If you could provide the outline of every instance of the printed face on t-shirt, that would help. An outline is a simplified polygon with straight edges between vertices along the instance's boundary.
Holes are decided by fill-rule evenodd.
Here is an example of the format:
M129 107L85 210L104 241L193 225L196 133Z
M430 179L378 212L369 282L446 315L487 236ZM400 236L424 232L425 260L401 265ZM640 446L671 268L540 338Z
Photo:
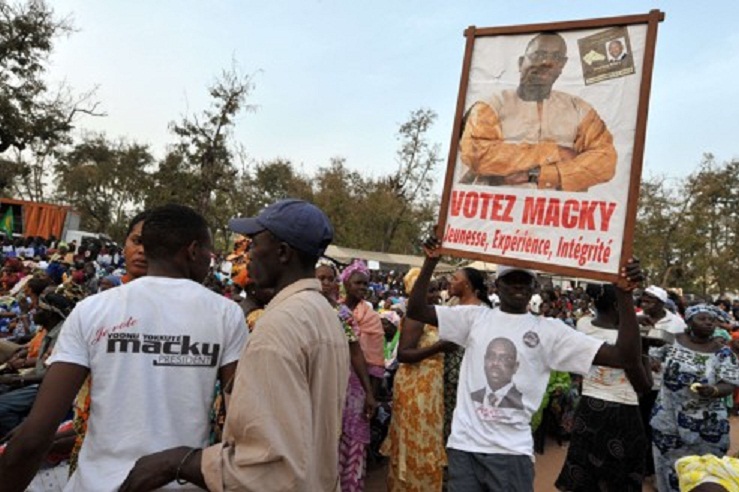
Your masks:
M489 344L486 351L484 362L486 376L489 387L493 390L497 390L511 382L514 375L518 368L517 355L517 349L511 340L504 338L495 338Z

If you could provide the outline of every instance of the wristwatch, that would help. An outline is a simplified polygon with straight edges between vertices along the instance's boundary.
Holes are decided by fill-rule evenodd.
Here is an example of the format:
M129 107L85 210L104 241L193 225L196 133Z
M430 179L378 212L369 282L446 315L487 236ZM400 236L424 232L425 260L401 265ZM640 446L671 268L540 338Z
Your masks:
M528 182L531 183L536 184L538 185L541 172L541 166L536 166L528 170Z

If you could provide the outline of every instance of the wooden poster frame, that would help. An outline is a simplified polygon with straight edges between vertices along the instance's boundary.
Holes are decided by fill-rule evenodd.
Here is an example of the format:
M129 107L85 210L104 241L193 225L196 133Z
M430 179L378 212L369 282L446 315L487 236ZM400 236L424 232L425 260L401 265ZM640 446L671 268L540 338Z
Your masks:
M464 32L466 43L454 122L436 233L441 241L446 225L459 147L459 138L467 94L474 46L476 38L481 37L505 35L532 34L545 31L559 32L630 25L646 24L647 28L638 104L629 182L629 188L619 267L623 267L633 255L633 242L645 143L647 120L658 24L666 18L664 12L656 9L646 14L549 23L544 23L486 28L468 27ZM550 272L575 277L586 278L615 283L619 278L618 273L602 272L523 259L519 259L484 253L472 252L445 247L439 251L444 254Z

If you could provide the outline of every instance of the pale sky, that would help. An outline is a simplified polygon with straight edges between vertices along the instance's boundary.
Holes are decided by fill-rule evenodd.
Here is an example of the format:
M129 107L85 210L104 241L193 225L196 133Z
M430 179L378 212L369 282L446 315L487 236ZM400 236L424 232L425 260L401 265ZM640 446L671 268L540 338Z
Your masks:
M70 16L78 31L57 44L50 71L52 80L65 80L79 93L98 85L97 97L108 117L83 119L78 127L151 145L154 155L161 157L167 144L176 141L167 124L187 113L199 112L208 106L207 85L234 62L242 73L253 74L255 88L248 102L259 106L256 112L241 115L234 133L250 157L257 161L286 158L309 173L338 156L346 158L349 168L377 176L395 170L396 130L412 110L426 106L440 115L429 139L441 144L443 160L436 173L441 187L450 140L464 49L463 30L470 25L486 27L647 13L653 7L665 11L666 19L659 27L645 155L645 173L682 177L695 169L704 152L711 152L721 161L739 157L736 123L739 119L736 84L739 79L739 33L734 26L739 15L739 1L700 2L687 0L595 2L591 0L372 1L332 0L249 1L225 0L52 0L57 15Z

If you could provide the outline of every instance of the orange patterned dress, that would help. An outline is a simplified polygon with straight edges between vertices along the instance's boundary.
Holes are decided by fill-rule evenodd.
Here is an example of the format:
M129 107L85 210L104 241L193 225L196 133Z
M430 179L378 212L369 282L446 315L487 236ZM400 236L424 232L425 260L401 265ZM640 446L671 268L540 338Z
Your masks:
M394 391L392 415L389 432L381 450L390 459L388 477L388 491L433 492L442 490L443 468L446 464L446 456L443 439L444 408L443 391L443 354L439 353L418 363L412 364L401 363L394 379ZM439 340L437 327L426 325L418 344L420 348L431 346Z

